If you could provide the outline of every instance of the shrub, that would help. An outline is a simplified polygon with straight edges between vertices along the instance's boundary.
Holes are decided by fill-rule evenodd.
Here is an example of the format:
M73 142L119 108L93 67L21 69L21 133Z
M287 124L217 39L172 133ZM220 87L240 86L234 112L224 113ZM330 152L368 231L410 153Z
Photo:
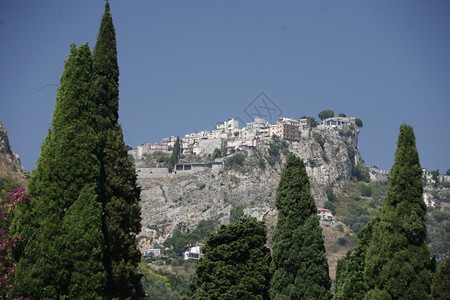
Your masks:
M371 197L372 195L372 190L369 186L365 184L361 184L360 186L360 190L361 196L366 197Z
M316 132L313 135L313 136L317 143L321 146L322 150L324 150L324 148L325 140L323 136Z
M330 201L326 201L324 204L324 208L327 209L331 210L333 215L336 214L336 209L335 205L331 202Z
M237 153L225 159L225 168L228 169L235 169L243 166L244 164L246 155L243 153Z
M265 161L264 158L260 157L258 160L258 166L262 169L264 170L266 167Z
M335 111L327 109L329 110L324 110L319 113L318 116L321 120L324 120L325 119L334 117L334 112Z
M345 246L348 242L348 240L344 237L340 237L336 240L336 244L340 245L341 246Z
M331 186L327 186L326 189L325 189L328 201L333 202L337 202L337 198Z
M362 163L358 163L357 165L353 167L352 174L358 181L369 182L370 182L370 174L367 167Z

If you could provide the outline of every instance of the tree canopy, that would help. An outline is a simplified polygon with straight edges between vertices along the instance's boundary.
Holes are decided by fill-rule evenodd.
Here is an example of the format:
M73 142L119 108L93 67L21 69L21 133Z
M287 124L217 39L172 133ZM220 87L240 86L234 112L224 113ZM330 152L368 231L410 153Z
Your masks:
M51 128L43 145L36 169L32 175L28 187L32 200L16 213L11 226L12 231L24 239L15 253L18 260L11 291L12 297L28 296L34 299L44 298L93 299L101 298L116 299L137 299L143 295L139 274L137 268L140 258L136 237L141 228L139 199L140 191L136 183L136 173L128 157L118 119L118 69L115 33L109 6L107 1L96 44L92 56L86 43L78 47L72 45L70 54L66 62L57 95Z
M415 138L413 128L403 123L400 128L395 156L395 160L388 179L388 192L381 209L375 219L370 222L360 235L358 247L339 264L335 299L426 299L430 291L431 277L431 266L428 247L426 240L426 233L425 219L426 207L422 197L422 191L421 170L418 152L415 145Z
M95 105L90 94L90 87L92 76L92 61L87 43L77 48L71 45L71 52L66 62L56 100L51 129L43 145L36 169L33 173L28 186L31 198L16 215L12 225L12 230L25 240L18 254L18 262L14 273L11 296L27 296L35 299L49 297L87 298L105 297L106 273L103 263L104 238L102 232L102 206L97 194L100 171L100 163L97 156L98 141L92 116L96 114Z
M273 236L273 245L271 269L272 275L270 293L272 299L329 299L331 295L331 282L328 272L328 266L322 234L315 204L310 191L309 181L303 161L292 154L288 154L286 161L276 193L276 206L279 212L277 224Z
M93 65L93 93L96 103L96 122L100 148L98 155L101 163L100 194L103 209L102 222L105 241L104 264L107 271L107 289L109 298L138 298L143 294L141 283L141 276L137 270L140 259L140 253L138 249L136 235L141 231L141 221L139 201L140 190L136 183L137 179L134 167L128 158L127 149L124 143L122 130L118 122L119 86L118 82L119 76L115 31L108 1L101 22L96 44L92 55Z
M436 300L441 300L450 299L450 258L449 258L439 264L436 271L433 275L433 281L431 287L431 299Z
M196 269L196 276L191 285L191 289L185 299L226 299L230 300L241 299L269 299L268 291L269 287L269 275L270 253L269 249L265 247L266 237L266 228L264 223L258 221L254 218L246 218L220 227L216 233L209 236L204 247L204 256L200 261Z
M324 110L319 113L318 116L321 120L324 120L325 119L334 117L334 111L332 110L326 109L328 110Z

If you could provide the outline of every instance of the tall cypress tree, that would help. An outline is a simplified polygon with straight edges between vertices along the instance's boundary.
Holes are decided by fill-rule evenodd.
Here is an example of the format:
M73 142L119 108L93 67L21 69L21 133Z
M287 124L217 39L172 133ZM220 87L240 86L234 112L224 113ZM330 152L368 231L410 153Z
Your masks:
M327 259L325 253L324 243L314 200L311 194L309 182L305 167L302 160L292 154L288 154L276 194L276 206L278 210L278 219L276 228L273 235L273 246L271 270L272 276L270 294L272 299L329 299L331 295L331 281L329 277Z
M141 276L137 271L137 266L140 260L140 253L137 247L136 235L140 232L141 226L140 208L139 204L140 190L137 186L135 169L128 159L127 150L123 140L122 128L118 123L118 113L119 91L118 87L119 73L117 58L115 31L108 1L105 5L105 11L102 19L96 44L93 53L93 63L94 79L93 90L97 105L97 123L100 142L101 180L100 196L103 203L103 232L105 239L105 246L104 263L108 273L107 288L109 298L136 299L143 293L140 281Z
M364 276L368 289L365 299L377 299L382 297L396 299L426 299L430 289L431 280L429 251L426 240L426 227L425 222L426 206L422 198L422 171L419 161L419 156L415 144L415 135L412 127L402 123L400 129L395 156L395 160L388 179L389 185L387 195L378 216L379 220L372 229L372 239L367 249Z
M33 173L28 186L31 199L16 215L11 229L24 239L20 249L19 258L13 277L11 296L27 296L38 300L46 297L78 299L85 298L103 298L106 284L106 272L103 265L103 251L104 243L101 218L102 206L98 198L98 184L100 173L100 162L97 157L98 138L94 126L93 117L96 111L90 92L92 69L91 55L88 47L86 43L78 48L72 45L70 54L66 62L56 100L51 129L42 148L36 169Z

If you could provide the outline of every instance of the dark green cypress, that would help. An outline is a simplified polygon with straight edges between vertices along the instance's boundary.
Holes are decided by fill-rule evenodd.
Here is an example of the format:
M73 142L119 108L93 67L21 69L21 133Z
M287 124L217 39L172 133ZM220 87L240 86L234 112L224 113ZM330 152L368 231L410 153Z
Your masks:
M431 287L431 299L436 300L441 300L450 299L450 257L437 266L436 272L433 275L433 281Z
M100 163L97 157L98 140L93 121L96 111L90 92L92 69L91 55L88 47L86 43L78 48L72 45L70 54L66 62L56 100L51 129L42 148L41 154L28 186L31 199L27 205L17 213L11 228L24 239L20 248L19 258L13 277L11 296L25 296L35 299L41 299L46 297L78 299L85 298L103 298L106 284L106 272L102 263L104 242L101 223L102 207L98 197L98 184L100 173Z
M137 185L136 173L132 163L128 160L127 149L124 143L121 127L118 123L118 114L119 92L118 84L119 76L115 31L110 11L109 3L105 3L105 11L101 23L97 40L93 53L93 66L94 78L93 91L97 106L97 128L100 141L99 154L101 165L100 197L103 203L103 232L105 239L104 263L108 273L107 288L109 298L132 299L137 299L143 294L140 281L141 275L136 271L141 256L137 246L136 235L140 232L141 226L140 208L139 204L140 190Z
M431 277L429 251L426 240L426 227L425 222L426 206L422 198L422 171L419 161L419 156L415 144L415 135L412 127L402 123L400 129L395 156L395 160L388 179L389 185L387 195L378 216L379 221L372 228L372 238L366 252L364 278L368 288L365 299L385 298L400 299L426 299L430 291Z
M191 285L191 290L185 297L185 299L226 299L230 300L241 299L269 299L268 293L270 276L269 272L270 258L270 250L265 246L266 238L266 228L264 223L258 221L254 218L246 218L220 227L216 234L209 235L204 249L205 255L200 261L196 269L196 276Z
M316 208L310 189L309 181L303 161L292 154L288 154L286 161L276 193L276 206L278 210L278 219L276 228L273 235L273 245L271 271L272 275L270 293L272 299L329 299L331 295L331 282L328 271L328 266L323 239Z

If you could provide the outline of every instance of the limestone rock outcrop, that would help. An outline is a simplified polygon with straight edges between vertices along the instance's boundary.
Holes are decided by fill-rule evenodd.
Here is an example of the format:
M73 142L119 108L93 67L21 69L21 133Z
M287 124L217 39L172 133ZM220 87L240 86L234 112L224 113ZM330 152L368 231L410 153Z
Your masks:
M219 224L225 224L229 222L230 209L238 204L243 206L245 214L265 221L270 235L276 223L277 211L275 207L275 196L285 156L289 151L302 158L305 163L315 201L319 207L327 200L324 187L330 185L342 187L352 176L352 170L357 163L363 164L357 147L359 127L344 128L312 129L308 138L303 137L300 142L286 142L277 159L268 160L270 143L261 143L256 150L243 151L232 155L244 155L245 159L243 165L232 165L228 157L224 159L223 166L200 169L196 171L180 172L169 174L166 169L137 169L138 181L141 188L142 230L139 236L140 249L146 249L162 243L171 235L176 225L180 223L192 231L202 219L214 219Z
M1 121L0 122L0 177L11 177L17 180L21 181L25 181L25 170L20 161L20 157L11 150L11 149L7 132Z

